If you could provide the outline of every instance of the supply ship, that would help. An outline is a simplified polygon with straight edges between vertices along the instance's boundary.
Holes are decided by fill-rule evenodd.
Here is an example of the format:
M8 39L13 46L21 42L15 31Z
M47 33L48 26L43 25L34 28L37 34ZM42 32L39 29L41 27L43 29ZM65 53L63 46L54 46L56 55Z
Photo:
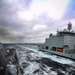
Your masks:
M39 46L39 50L47 51L48 52L58 55L62 56L73 59L75 60L75 33L72 29L71 31L72 27L72 25L69 21L67 29L63 29L62 31L60 30L61 31L57 30L57 34L56 35L50 34L48 39L47 37L44 44Z

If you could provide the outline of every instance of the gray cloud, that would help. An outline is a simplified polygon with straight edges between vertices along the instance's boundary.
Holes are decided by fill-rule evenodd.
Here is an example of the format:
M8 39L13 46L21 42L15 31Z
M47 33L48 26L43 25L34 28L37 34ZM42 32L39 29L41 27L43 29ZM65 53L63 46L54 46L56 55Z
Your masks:
M21 20L18 16L17 13L22 10L26 10L29 9L31 4L32 0L1 0L0 3L0 42L44 42L45 38L47 38L50 33L55 32L58 27L61 28L60 24L63 22L55 21L52 19L45 13L40 14L36 20L36 18L30 21L25 20ZM38 26L38 29L34 29L36 25L42 25L40 26L46 25L46 28L39 28ZM63 23L62 26L63 28Z

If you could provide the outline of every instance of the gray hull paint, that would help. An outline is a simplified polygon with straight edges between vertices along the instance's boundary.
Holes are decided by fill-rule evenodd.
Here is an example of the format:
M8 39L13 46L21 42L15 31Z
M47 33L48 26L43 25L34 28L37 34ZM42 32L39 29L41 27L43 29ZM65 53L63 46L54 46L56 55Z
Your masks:
M65 57L75 60L75 54L69 54L60 52L48 50L42 49L40 49L40 50L52 53L53 54Z
M50 37L45 39L45 43L44 44L39 46L40 51L41 50L50 52L54 54L62 56L73 59L75 60L75 33L72 29L71 31L72 24L70 23L68 24L68 28L70 28L70 30L68 29L64 29L61 31L57 31L57 34L55 35L51 34L48 36Z

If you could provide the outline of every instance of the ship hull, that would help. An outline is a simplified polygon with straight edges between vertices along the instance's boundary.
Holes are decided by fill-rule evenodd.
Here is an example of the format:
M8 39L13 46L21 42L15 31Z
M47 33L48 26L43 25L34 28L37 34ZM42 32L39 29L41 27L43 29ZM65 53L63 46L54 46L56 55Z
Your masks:
M52 53L53 54L58 55L64 57L75 60L75 54L71 54L60 52L48 50L43 49L39 49L39 50Z

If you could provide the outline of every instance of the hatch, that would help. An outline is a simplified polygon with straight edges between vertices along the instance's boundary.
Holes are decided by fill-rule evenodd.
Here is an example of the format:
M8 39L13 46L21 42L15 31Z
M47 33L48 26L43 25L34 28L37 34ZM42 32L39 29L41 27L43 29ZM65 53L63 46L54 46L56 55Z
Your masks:
M61 47L57 48L58 53L59 52L63 52L63 48L59 48Z

